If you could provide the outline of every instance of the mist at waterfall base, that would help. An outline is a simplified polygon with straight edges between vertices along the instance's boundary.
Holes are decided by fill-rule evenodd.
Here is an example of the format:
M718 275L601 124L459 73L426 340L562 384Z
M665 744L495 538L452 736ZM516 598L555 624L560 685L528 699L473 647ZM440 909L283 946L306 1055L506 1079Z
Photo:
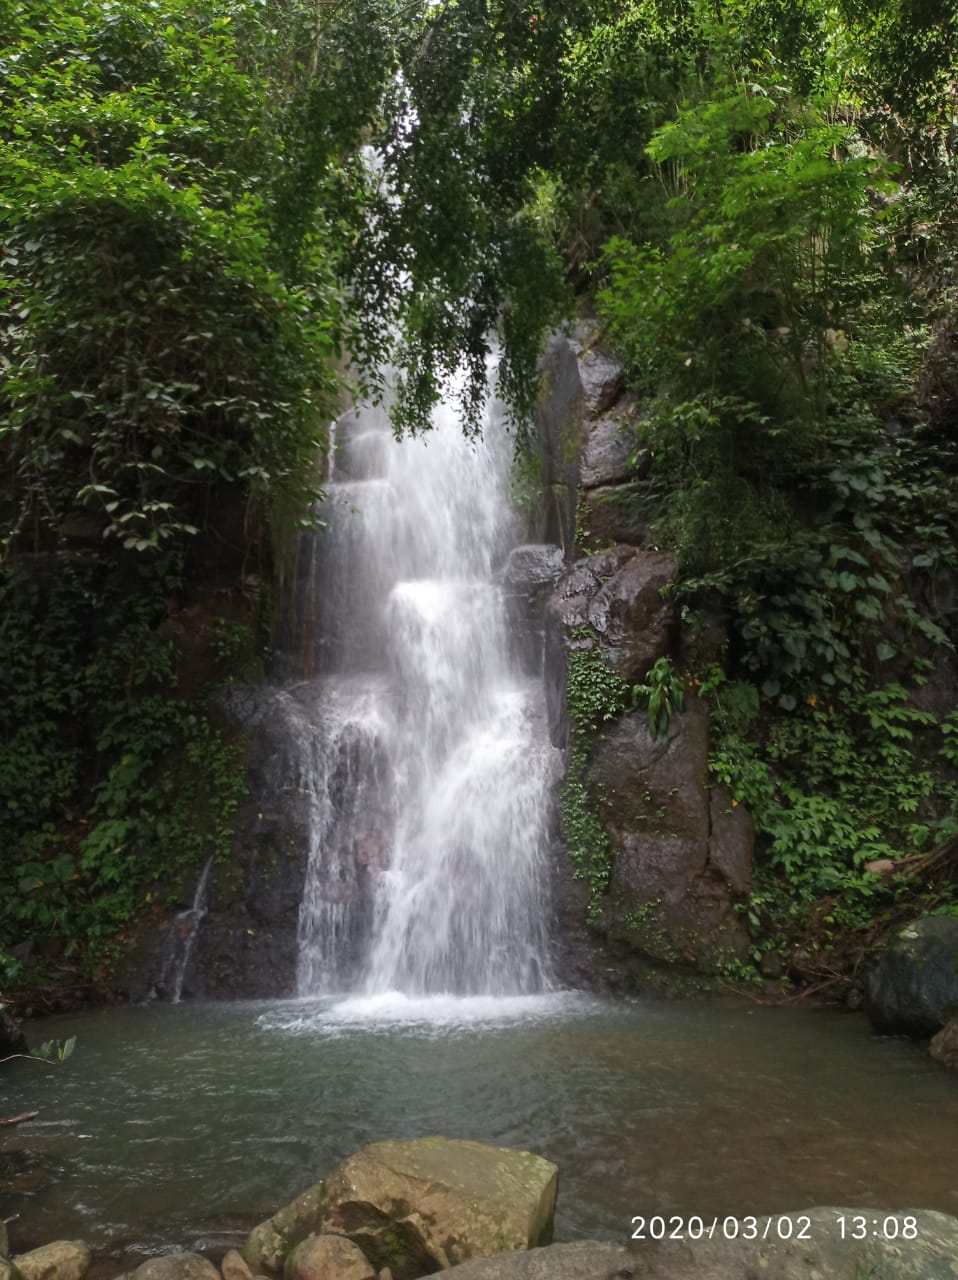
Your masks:
M6 1110L40 1109L40 1119L6 1138L8 1157L0 1156L0 1213L22 1215L11 1228L17 1249L59 1238L84 1237L101 1248L134 1245L139 1252L230 1244L369 1141L440 1134L536 1151L561 1169L556 1238L602 1237L626 1241L632 1214L772 1214L826 1203L900 1210L921 1206L958 1214L958 1097L953 1078L913 1042L869 1037L863 1015L714 1004L607 1001L568 993L515 998L526 1010L481 1008L483 997L449 1000L447 1021L411 1019L371 1017L336 999L111 1007L43 1023L44 1036L78 1035L77 1051L65 1067L52 1071L28 1062L9 1063L3 1074ZM2 1193L15 1146L43 1169L45 1183L18 1197Z
M549 960L550 854L554 788L562 763L546 732L541 656L517 644L500 578L509 550L521 539L511 500L512 443L493 402L482 438L466 439L452 408L440 406L431 432L395 441L386 412L368 407L348 413L336 425L322 532L301 538L290 611L280 647L288 688L277 697L308 703L309 713L289 716L290 740L285 768L309 801L309 856L299 923L297 993L303 997L348 992L371 1016L433 1011L447 1016L451 999L513 1001L548 991L553 986Z

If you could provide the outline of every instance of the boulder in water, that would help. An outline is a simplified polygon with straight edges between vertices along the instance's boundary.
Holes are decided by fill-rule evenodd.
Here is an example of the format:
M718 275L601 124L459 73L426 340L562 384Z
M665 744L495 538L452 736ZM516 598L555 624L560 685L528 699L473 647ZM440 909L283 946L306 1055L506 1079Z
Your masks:
M0 1005L0 1057L28 1053L28 1043L25 1035L21 1028L7 1013L2 1005Z
M884 1033L929 1036L938 1031L950 1018L958 1017L958 916L925 916L900 929L883 955L866 977L866 1009L876 1030Z
M16 1267L24 1280L82 1280L90 1266L93 1257L89 1248L83 1241L70 1240L53 1242L16 1257Z
M931 1056L945 1066L954 1070L958 1070L958 1019L954 1019L933 1037L929 1046Z
M342 1163L323 1182L316 1184L251 1232L243 1252L251 1269L279 1272L291 1250L309 1235L329 1232L355 1239L377 1266L388 1266L398 1280L431 1272L473 1257L537 1246L551 1239L558 1171L555 1166L534 1154L438 1137L371 1144Z
M309 1236L295 1247L286 1260L284 1271L285 1280L376 1280L377 1273L360 1248L350 1240L342 1236L325 1234Z

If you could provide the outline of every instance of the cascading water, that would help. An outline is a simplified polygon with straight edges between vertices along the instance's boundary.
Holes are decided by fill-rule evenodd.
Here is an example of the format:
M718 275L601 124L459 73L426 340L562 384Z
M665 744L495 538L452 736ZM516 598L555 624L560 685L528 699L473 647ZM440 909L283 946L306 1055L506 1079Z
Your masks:
M497 570L515 540L516 522L510 503L511 446L497 414L491 414L482 441L465 440L453 410L443 406L427 436L395 442L385 413L372 409L351 413L339 422L323 532L305 538L300 557L300 648L305 647L315 712L301 739L299 788L309 797L310 852L299 926L298 990L301 995L338 991L511 995L539 992L549 987L547 850L551 791L559 764L545 729L541 680L524 673L513 651Z

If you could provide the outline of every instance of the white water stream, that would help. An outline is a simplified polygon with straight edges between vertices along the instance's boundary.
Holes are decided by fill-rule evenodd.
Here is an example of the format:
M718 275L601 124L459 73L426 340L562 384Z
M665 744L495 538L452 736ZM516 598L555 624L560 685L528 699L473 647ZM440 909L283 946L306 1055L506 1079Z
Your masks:
M384 412L372 409L349 414L337 424L329 497L321 512L328 528L315 536L308 561L313 605L308 638L317 722L301 744L301 786L310 803L310 853L299 927L298 994L333 992L514 996L548 990L548 833L551 791L560 764L545 729L541 680L524 675L511 644L504 597L496 576L518 532L510 501L511 444L494 412L480 441L465 440L454 412L443 407L428 435L396 443Z

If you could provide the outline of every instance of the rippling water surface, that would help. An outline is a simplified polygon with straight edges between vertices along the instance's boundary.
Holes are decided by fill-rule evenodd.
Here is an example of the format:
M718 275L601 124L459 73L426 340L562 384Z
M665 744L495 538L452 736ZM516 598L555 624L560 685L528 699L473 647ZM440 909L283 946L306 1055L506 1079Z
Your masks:
M143 1250L218 1240L247 1229L366 1142L437 1133L537 1151L561 1167L557 1236L624 1239L633 1213L740 1214L831 1204L935 1208L958 1215L958 1077L939 1068L913 1043L872 1037L860 1016L756 1007L610 1002L569 994L512 998L414 999L386 994L344 1000L126 1007L44 1022L37 1035L78 1036L77 1054L60 1069L29 1062L9 1064L0 1112L39 1108L40 1120L7 1132L0 1175L0 1217L21 1213L13 1233L18 1247L58 1236L81 1235L99 1245L132 1243ZM27 1169L29 1192L9 1192L10 1168Z

